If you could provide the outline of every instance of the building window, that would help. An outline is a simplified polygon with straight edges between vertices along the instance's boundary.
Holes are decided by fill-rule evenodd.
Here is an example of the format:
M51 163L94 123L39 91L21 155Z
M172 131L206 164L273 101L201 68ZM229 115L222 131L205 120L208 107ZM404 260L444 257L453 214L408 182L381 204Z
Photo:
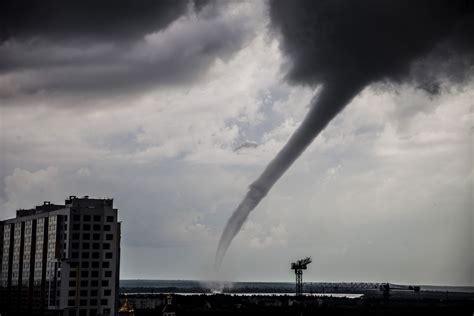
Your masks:
M107 234L106 236L106 240L110 241L113 240L113 235L111 234Z
M69 287L76 287L76 281L69 281Z
M88 259L89 257L89 252L82 252L82 258L84 259Z
M77 252L72 252L71 256L74 260L75 259L79 258L79 253Z
M68 292L69 296L75 296L76 295L76 291L74 290L69 290L69 294Z
M79 249L79 243L77 242L73 242L72 245L72 249Z
M83 243L82 248L85 249L90 249L90 244L88 243Z
M114 220L114 216L107 216L107 222L113 222Z
M100 234L93 234L93 239L96 240L100 240Z
M101 305L107 305L108 304L108 300L106 299L102 299L101 301ZM105 311L104 309L104 313L105 315Z
M99 259L100 257L100 253L98 252L93 252L92 254L92 258L95 259Z
M112 271L105 271L105 275L104 273L105 277L112 277Z
M103 262L102 265L103 268L109 268L110 267L110 263L108 262Z
M101 220L101 216L99 215L94 215L94 221L96 222L100 222Z
M98 277L99 276L99 272L97 270L93 270L91 273L91 277Z
M99 262L97 261L93 261L91 265L92 268L99 268Z
M75 240L79 240L80 236L78 233L73 233L72 235L72 239Z
M102 280L102 283L101 283L103 287L105 287L109 285L109 281L107 280Z
M83 230L85 231L89 231L91 226L89 225L91 224L83 224Z
M91 216L89 215L84 215L83 220L86 221L90 221L91 220Z
M83 240L90 240L90 234L88 233L84 233L83 236Z
M103 249L106 250L110 249L110 244L108 243L104 243L103 245Z
M80 221L80 215L73 215L73 220L76 221Z
M79 316L87 316L87 310L80 310L79 312ZM87 304L83 305L81 306L87 306L85 305Z
M83 287L87 287L88 285L88 280L81 280L80 284L82 288Z
M83 278L87 278L89 274L87 270L83 271L81 271L81 277Z
M91 299L90 301L90 305L93 306L97 306L97 299Z
M73 224L73 230L80 230L80 225L78 224Z
M104 309L103 312L104 315L110 315L110 311L111 313L110 309Z
M110 289L106 289L105 291L104 289L104 296L111 296L111 290Z
M98 287L98 280L92 280L91 283L91 287Z
M70 271L69 275L71 278L75 278L77 275L75 270L71 270L73 271Z
M90 293L91 297L96 297L98 294L98 290L91 290Z
M104 225L104 231L110 231L111 230L111 226L109 225Z
M98 250L99 248L100 250L100 244L95 242L95 243L92 244L92 249Z
M83 296L84 297L88 295L88 291L86 290L81 290L80 292L80 296Z
M93 230L96 231L100 231L100 229L101 229L99 224L94 224L93 226Z
M105 258L108 259L112 259L113 255L113 253L111 252L106 252L105 254Z
M68 300L68 306L73 307L71 306L75 306L75 300Z

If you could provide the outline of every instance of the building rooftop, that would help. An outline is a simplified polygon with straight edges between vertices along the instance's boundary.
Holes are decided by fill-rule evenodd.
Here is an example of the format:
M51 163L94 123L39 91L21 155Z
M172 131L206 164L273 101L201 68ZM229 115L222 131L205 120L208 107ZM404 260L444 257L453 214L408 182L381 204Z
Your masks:
M73 207L93 207L108 206L112 207L113 205L113 199L107 198L100 199L94 198L89 198L89 196L85 196L81 198L76 196L70 196L69 198L65 200L65 201L66 206Z
M46 212L49 212L64 208L66 206L64 205L60 205L52 204L48 201L44 201L43 205L36 206L35 208L31 209L20 209L16 211L16 217L21 217L34 215L39 214Z
M113 199L109 198L89 198L89 196L78 197L72 195L66 199L64 204L53 204L49 201L44 201L43 204L30 209L18 209L16 212L16 218L38 215L44 213L51 212L66 208L71 208L75 207L82 208L96 208L106 206L113 207Z

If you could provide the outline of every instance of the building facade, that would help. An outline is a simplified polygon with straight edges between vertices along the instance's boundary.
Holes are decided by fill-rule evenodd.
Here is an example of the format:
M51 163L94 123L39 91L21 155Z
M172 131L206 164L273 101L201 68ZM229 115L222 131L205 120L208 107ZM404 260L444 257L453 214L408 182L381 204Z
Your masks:
M17 210L16 218L0 221L0 262L1 266L0 277L0 315L53 315L78 316L116 315L118 306L120 258L120 224L118 220L118 210L113 209L113 199L93 199L86 196L82 198L70 196L63 205L57 205L47 202L33 209Z

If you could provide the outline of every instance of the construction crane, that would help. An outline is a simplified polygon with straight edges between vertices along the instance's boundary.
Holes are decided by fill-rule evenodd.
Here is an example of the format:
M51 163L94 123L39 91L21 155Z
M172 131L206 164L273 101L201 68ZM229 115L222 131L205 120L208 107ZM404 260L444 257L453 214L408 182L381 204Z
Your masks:
M303 270L307 270L307 265L311 263L312 261L310 257L307 257L307 258L299 260L295 262L291 263L291 270L295 270L296 280L296 296L301 296L303 293Z

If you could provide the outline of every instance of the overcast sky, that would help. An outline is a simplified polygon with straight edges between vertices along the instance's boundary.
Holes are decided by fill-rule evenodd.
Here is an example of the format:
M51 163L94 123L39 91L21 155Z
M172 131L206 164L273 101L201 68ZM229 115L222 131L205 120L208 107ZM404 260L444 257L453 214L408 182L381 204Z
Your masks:
M73 6L65 8L63 18L51 18L51 7L39 11L48 22L38 22L34 16L12 17L0 29L0 219L13 217L17 208L30 208L46 200L60 204L70 195L114 198L122 223L121 278L188 279L218 279L246 281L293 281L290 262L309 255L314 259L304 276L307 281L365 281L419 284L474 285L473 144L474 81L466 73L452 82L440 80L433 86L404 81L368 84L315 140L251 214L231 246L217 275L213 268L215 251L224 225L252 183L298 127L320 86L294 83L287 75L294 59L272 23L266 1L243 2L163 1L154 8L131 8L118 12L97 8L92 15Z

